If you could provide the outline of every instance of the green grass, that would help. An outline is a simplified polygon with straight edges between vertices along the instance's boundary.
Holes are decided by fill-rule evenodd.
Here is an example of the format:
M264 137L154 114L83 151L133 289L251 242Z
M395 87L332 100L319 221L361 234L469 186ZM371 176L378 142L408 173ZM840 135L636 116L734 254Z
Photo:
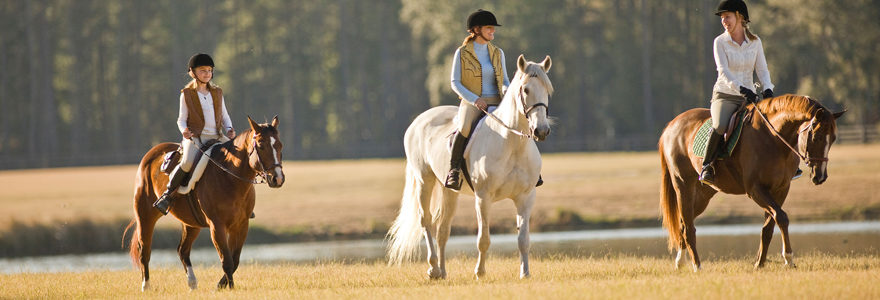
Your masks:
M327 262L301 265L285 263L277 264L243 264L236 273L236 290L217 290L214 286L221 273L218 266L199 266L195 269L200 282L198 290L188 291L182 268L153 269L151 273L153 291L140 292L139 272L135 271L100 271L73 273L0 275L0 298L27 299L31 298L82 299L102 298L108 299L153 297L199 299L234 298L286 299L313 298L378 298L483 299L488 298L635 299L658 298L720 299L771 298L869 299L880 297L880 259L875 255L833 256L814 253L796 257L797 269L785 268L775 256L763 270L752 270L752 258L728 258L704 262L703 269L696 274L688 268L673 269L671 257L662 259L626 256L587 257L556 255L533 258L532 263L532 278L524 280L518 279L518 259L511 257L491 257L487 265L488 276L479 280L473 279L474 258L454 258L448 264L449 279L437 281L426 280L425 272L427 265L421 262L405 264L401 267L388 266L381 262Z

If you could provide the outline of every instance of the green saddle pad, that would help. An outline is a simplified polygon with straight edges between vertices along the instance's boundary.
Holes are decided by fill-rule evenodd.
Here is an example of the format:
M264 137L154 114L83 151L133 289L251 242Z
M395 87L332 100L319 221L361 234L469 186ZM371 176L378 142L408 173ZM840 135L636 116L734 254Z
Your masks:
M694 138L693 149L694 154L698 157L705 157L708 140L713 129L712 127L711 118L704 122L697 132ZM722 158L729 157L733 151L739 139L742 130L745 113L740 113L735 122L735 128L728 139L727 145L724 148L725 151L718 153L718 158Z

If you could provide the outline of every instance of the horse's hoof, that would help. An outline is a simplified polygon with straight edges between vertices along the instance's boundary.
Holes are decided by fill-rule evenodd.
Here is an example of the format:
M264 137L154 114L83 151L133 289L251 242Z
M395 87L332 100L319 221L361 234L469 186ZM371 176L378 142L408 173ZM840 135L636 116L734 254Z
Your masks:
M191 290L196 290L198 285L197 280L191 279L192 280L188 280L188 286L190 289Z
M523 273L521 274L520 275L520 279L528 279L530 278L530 274L528 273Z
M428 269L427 272L429 279L435 280L439 279L443 279L444 277L440 269L432 267Z
M484 277L486 273L485 270L482 270L476 269L474 273L475 275L475 279L479 279Z
M227 287L228 286L228 282L226 277L224 275L218 283L217 286L218 289L223 289Z
M147 291L151 289L149 281L143 281L142 286L142 290L143 292Z

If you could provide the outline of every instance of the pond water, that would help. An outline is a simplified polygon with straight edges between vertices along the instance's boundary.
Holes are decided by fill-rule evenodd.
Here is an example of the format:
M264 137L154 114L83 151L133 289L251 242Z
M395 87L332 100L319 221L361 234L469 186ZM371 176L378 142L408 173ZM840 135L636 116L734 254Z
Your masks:
M636 229L592 230L583 231L531 233L531 256L536 257L555 255L589 256L624 255L671 257L666 248L666 231L661 228L642 228ZM384 242L380 240L357 240L282 244L246 245L242 253L242 264L284 262L307 263L318 261L372 261L384 259ZM836 255L866 253L880 254L880 221L856 222L792 224L790 228L792 242L795 253L819 252ZM132 265L127 252L116 253L0 259L0 273L73 272L92 270L118 270L131 269ZM701 258L753 256L757 250L761 228L760 224L739 225L697 225L698 245ZM451 236L446 249L451 256L463 255L476 256L476 236ZM490 252L500 255L516 255L516 235L512 234L491 235ZM176 250L153 250L150 267L180 266ZM194 265L220 266L215 248L201 248L192 250L191 259ZM781 250L777 228L770 250L771 257L776 257Z

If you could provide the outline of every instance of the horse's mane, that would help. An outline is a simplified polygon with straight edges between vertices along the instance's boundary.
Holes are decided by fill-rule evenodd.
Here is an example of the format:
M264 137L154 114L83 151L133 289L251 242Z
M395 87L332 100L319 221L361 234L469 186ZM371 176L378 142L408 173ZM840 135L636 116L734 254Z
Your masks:
M514 80L521 80L520 85L525 83L526 78L531 77L535 77L540 79L540 81L551 96L554 90L552 84L542 66L536 63L532 62L527 62L524 72L517 71Z
M824 107L818 102L807 96L788 94L784 95L768 99L757 104L758 108L763 112L769 114L787 112L802 113L808 116L812 116L820 109L824 109Z

